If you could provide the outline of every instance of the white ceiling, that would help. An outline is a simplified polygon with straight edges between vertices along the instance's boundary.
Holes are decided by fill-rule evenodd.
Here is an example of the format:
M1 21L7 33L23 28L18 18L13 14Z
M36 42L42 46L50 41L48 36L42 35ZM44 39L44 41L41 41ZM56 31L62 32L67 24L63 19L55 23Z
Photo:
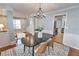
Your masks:
M29 15L36 12L38 9L40 5L39 3L0 3L0 8L8 8L6 7L12 8L14 12L16 12L20 14L27 15ZM79 3L41 3L41 7L44 13L45 11L45 13L48 12L58 10L64 9L67 8L74 6L75 6L79 5Z

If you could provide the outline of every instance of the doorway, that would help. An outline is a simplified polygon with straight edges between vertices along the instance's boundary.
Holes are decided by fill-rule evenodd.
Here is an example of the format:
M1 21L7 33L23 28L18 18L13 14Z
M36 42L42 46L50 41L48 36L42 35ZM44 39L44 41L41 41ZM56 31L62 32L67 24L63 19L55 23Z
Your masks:
M62 14L64 15L58 15L54 16L54 34L55 38L54 41L59 43L63 43L63 39L64 31L65 26L66 14Z

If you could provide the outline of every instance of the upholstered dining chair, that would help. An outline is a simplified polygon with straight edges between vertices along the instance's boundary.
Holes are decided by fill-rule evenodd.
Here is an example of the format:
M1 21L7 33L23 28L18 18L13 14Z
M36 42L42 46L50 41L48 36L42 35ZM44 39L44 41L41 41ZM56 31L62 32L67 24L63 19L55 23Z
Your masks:
M21 41L24 45L24 53L25 51L25 46L29 47L29 54L30 52L30 47L33 47L35 40L33 36L31 35L33 34L27 34L26 37L21 39Z
M50 46L53 50L53 37L50 38L46 41L47 43L48 55L49 55L51 51L50 50Z
M46 41L41 43L37 49L36 47L35 54L39 56L41 56L44 52L45 54L46 48L48 52L48 56L49 55L51 51L49 50L51 46L53 49L53 41L52 37L50 38Z

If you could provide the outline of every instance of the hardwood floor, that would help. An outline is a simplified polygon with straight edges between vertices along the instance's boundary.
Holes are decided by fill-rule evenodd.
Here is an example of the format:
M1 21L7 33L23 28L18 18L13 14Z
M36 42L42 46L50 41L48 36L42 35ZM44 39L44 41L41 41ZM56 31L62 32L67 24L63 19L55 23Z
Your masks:
M55 36L53 40L56 42L63 44L63 33L60 34Z
M69 56L79 56L79 50L72 48L70 48L68 55Z
M10 42L12 43L9 43L1 47L0 48L0 54L1 56L1 52L5 51L14 47L16 47L16 44L14 42Z

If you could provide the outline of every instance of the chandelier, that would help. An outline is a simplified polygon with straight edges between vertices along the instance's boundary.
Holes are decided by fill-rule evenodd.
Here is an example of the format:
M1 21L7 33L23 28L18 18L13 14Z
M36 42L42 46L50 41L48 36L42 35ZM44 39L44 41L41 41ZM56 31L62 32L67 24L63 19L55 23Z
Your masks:
M41 3L40 2L40 6L38 10L34 16L34 17L41 18L45 18L45 14L43 12L41 7Z
M42 8L41 7L41 3L38 5L40 5L38 11L34 14L35 26L35 31L42 31L44 29L45 25L44 23L46 19L46 15L44 14Z

